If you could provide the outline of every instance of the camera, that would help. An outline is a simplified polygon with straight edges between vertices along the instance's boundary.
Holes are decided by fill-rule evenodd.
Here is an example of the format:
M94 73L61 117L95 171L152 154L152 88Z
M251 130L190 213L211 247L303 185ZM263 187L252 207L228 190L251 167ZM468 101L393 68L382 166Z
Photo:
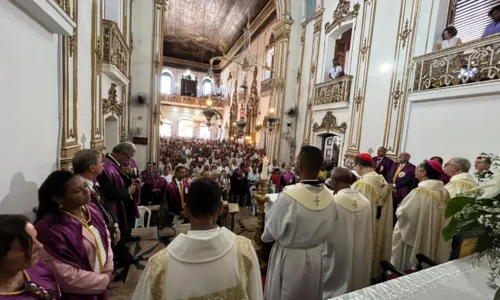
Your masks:
M287 127L291 127L292 124L291 121L287 121Z

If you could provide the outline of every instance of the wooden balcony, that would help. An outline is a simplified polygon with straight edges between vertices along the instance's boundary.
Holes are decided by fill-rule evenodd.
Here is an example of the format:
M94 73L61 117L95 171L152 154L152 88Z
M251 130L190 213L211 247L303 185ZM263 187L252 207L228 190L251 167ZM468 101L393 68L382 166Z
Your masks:
M169 95L161 94L161 103L163 104L179 106L194 107L206 107L208 98L206 97L195 97L176 95ZM212 103L212 107L216 108L223 109L225 103L229 104L230 103L223 100L215 99L211 99Z
M469 85L500 79L500 34L496 34L457 46L415 57L412 64L413 72L413 80L410 85L411 93Z
M342 102L349 102L351 83L354 76L343 76L338 78L331 80L315 85L315 96L313 101L313 105L321 105Z
M103 72L114 79L119 81L123 85L128 85L129 71L128 65L129 61L129 49L118 26L115 22L104 19L102 21L104 35L103 36Z

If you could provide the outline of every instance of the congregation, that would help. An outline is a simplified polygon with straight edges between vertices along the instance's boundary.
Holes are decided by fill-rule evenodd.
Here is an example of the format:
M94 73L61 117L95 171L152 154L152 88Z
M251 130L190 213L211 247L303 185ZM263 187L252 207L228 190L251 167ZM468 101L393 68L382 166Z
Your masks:
M130 234L141 203L159 202L174 214L179 222L190 222L191 229L173 240L168 247L151 257L132 299L160 299L153 296L158 291L162 299L182 299L193 296L222 293L232 299L328 299L378 283L385 270L383 262L402 272L412 272L419 263L417 253L437 264L458 258L462 241L445 242L440 233L445 225L444 210L449 199L482 184L492 175L490 158L479 156L475 161L475 172L470 174L471 163L466 158L452 158L445 165L440 157L433 157L415 166L410 162L411 154L401 153L397 163L387 157L385 148L379 148L376 157L364 152L356 156L354 169L324 167L321 149L311 146L302 146L295 165L278 167L277 161L268 164L263 151L244 144L222 141L171 138L162 140L161 158L158 164L151 162L141 173L134 162L135 146L128 142L121 143L104 156L93 150L82 150L73 157L73 171L53 171L40 187L36 219L33 226L26 217L18 215L0 215L1 255L0 299L18 299L16 292L22 285L24 293L48 299L107 299L106 289L110 282L120 279L119 267L143 259L129 255L126 242L138 240ZM259 182L263 171L268 173L269 192L280 194L267 213L262 241L274 243L262 285L258 258L250 241L218 225L217 218L222 212L222 199L252 207L252 187ZM179 289L184 279L195 278L201 284L192 290ZM328 184L320 183L321 172L328 172ZM217 271L219 275L215 277L206 275Z

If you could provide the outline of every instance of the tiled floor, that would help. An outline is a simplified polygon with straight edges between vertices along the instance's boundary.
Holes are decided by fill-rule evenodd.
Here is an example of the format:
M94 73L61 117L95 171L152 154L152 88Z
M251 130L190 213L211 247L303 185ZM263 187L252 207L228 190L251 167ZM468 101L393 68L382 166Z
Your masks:
M129 246L133 255L142 255L146 258L148 258L166 247L166 245L158 241L157 232L156 227L150 227L148 228L143 228L135 229L133 234L142 238L139 242L129 244ZM130 267L125 282L112 283L108 290L108 294L111 300L129 300L131 297L139 280L147 261L141 261L141 262ZM253 233L255 226L255 219L250 210L244 208L240 208L240 212L235 217L235 222L234 233L253 239ZM189 229L189 224L180 224L175 226L177 234L186 233ZM165 229L160 235L169 235L173 234L172 229Z

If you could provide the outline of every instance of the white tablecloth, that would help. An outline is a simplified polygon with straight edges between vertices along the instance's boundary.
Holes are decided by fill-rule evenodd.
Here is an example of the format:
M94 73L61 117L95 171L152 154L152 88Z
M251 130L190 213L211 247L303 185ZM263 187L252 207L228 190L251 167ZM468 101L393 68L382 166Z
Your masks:
M495 291L487 286L487 280L489 269L487 262L484 259L480 262L471 260L471 258L461 258L463 259L453 261L430 268L356 291L332 299L339 300L388 300L392 299L439 300L493 300Z

